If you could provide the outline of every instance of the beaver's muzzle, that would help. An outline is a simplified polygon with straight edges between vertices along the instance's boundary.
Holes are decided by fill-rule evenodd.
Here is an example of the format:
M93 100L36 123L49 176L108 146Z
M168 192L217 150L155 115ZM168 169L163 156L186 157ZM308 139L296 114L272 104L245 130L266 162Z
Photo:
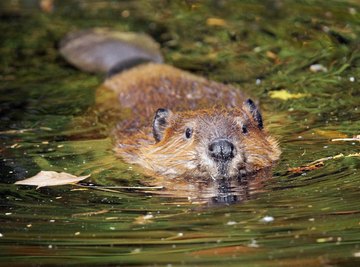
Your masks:
M234 144L227 139L222 138L218 138L213 140L210 144L208 148L209 155L216 161L220 161L224 162L229 161L235 156L235 148Z

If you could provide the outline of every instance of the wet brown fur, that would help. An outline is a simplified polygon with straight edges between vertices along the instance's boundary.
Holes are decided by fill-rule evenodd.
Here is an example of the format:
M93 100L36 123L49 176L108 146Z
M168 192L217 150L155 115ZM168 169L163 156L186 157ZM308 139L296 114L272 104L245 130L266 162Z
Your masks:
M115 131L116 143L115 152L127 162L137 164L146 169L145 173L155 176L177 178L175 177L210 178L218 179L219 175L219 166L210 162L206 153L209 142L214 138L224 136L232 140L236 148L237 154L231 164L223 165L225 176L233 177L248 174L270 166L279 158L280 152L276 140L269 136L265 130L259 129L248 107L242 104L246 99L239 89L199 77L164 64L151 64L139 66L116 75L106 80L98 95L110 90L116 95L121 104L122 112L126 111L127 117L118 124ZM174 112L170 118L169 126L165 130L163 139L156 143L152 134L151 124L156 110L160 108L169 108ZM194 129L194 134L190 140L186 139L184 133L187 127ZM247 133L240 132L245 124Z

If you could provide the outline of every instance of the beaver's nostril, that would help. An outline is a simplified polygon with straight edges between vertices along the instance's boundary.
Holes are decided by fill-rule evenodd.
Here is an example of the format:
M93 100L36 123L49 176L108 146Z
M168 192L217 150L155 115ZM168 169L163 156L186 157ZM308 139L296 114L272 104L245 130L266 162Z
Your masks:
M235 151L235 147L233 143L232 143L226 139L216 139L209 145L208 149L210 156L216 160L220 160L227 161L232 159L235 155L234 156Z

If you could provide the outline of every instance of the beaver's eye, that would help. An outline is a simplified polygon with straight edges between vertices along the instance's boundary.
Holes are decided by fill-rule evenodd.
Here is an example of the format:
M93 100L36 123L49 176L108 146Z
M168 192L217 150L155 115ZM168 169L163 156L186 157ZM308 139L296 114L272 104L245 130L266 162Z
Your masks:
M188 139L190 139L192 135L193 131L191 128L187 128L185 131L185 137Z
M242 128L242 133L244 134L248 133L248 129L246 125L243 125Z

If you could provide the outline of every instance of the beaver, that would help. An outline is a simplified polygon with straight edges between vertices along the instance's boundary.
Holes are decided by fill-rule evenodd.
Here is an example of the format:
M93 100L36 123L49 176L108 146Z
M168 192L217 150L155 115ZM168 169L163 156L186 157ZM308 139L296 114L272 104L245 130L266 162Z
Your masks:
M149 37L142 35L137 39L135 34L122 36L117 32L101 28L73 33L61 43L61 54L71 63L81 69L92 72L107 72L107 77L97 93L99 99L105 95L112 95L111 105L115 105L114 100L119 101L122 113L126 113L127 117L119 121L112 132L115 140L115 151L126 163L139 165L145 174L164 178L209 179L214 180L243 177L270 167L278 160L281 153L277 141L269 135L264 126L262 116L256 104L236 87L209 80L163 63L163 59L156 43Z

